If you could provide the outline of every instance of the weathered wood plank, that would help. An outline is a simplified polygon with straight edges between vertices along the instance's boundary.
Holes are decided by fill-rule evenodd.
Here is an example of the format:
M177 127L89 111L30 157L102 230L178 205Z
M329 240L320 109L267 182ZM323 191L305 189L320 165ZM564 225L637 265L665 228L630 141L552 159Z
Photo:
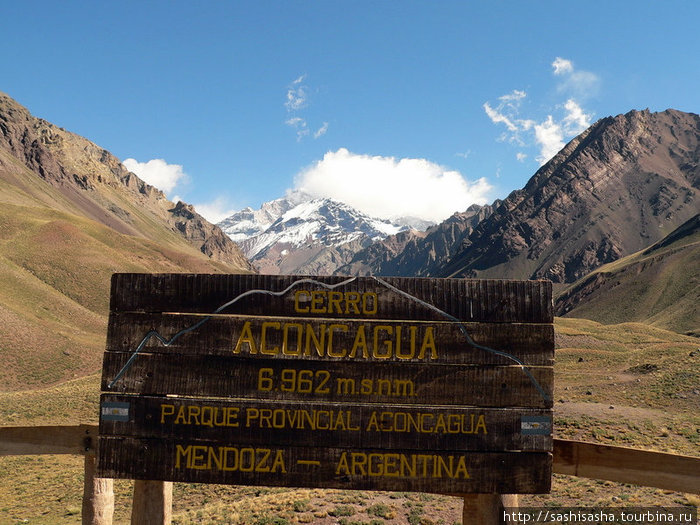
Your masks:
M141 353L133 361L129 368L113 386L111 392L166 395L232 397L286 400L407 404L450 405L500 407L550 408L552 404L553 372L552 367L484 366L405 363L398 367L395 363L365 362L357 363L256 359L233 356L170 355ZM104 357L102 389L109 392L109 384L123 368L131 354L122 352L106 352Z
M598 444L556 439L554 443L554 472L562 474L636 484L689 493L700 493L700 457L693 457Z
M186 274L115 274L112 279L111 311L211 313L236 299L220 313L249 315L320 316L328 318L363 318L427 320L446 320L446 316L421 303L426 303L462 321L479 322L517 322L552 323L551 282L544 281L467 280L461 279L346 277L335 276L313 277L236 274L220 275ZM281 292L287 289L288 293L279 297L265 293L252 293L239 299L240 294L254 290Z
M107 352L104 359L102 408L100 466L102 473L134 479L447 492L539 492L549 489L551 473L551 420L554 341L550 282L524 281L355 277L313 277L252 275L118 274L113 277ZM220 425L214 413L226 414ZM263 465L272 456L272 466Z
M114 478L151 479L223 484L387 490L446 493L541 493L550 491L551 469L551 454L518 452L466 453L438 453L396 450L390 452L372 449L349 451L332 448L310 447L258 447L217 442L101 437L98 471L101 476Z
M100 403L109 413L109 406L127 407L123 417L104 416L100 422L100 435L167 439L176 435L179 439L224 441L260 445L326 446L336 448L365 448L386 449L486 451L551 451L551 410L525 409L477 409L422 406L397 406L379 407L375 405L275 401L206 399L103 394ZM534 419L549 420L540 433L533 432L529 422Z
M553 439L554 473L606 480L684 492L700 492L700 457L695 457L560 439ZM98 435L98 425L0 427L0 455L85 454L85 438ZM446 493L459 494L459 490ZM93 451L94 441L90 446Z
M131 521L131 525L170 525L172 521L172 482L166 481L136 480L134 484L134 490Z
M76 425L74 426L41 426L19 427L0 427L0 456L11 455L58 454L84 454L94 450L95 443L97 436L97 427L92 425Z
M552 365L554 357L554 330L552 324L519 324L381 321L369 319L362 321L298 318L253 318L246 316L214 316L210 318L194 315L183 315L121 312L110 315L107 343L107 351L133 351L145 340L143 350L153 353L228 355L233 353L268 358L273 355L282 359L319 359L342 360L355 353L360 359L467 364L513 364L519 361L527 365ZM158 337L150 335L153 330L170 343L166 347ZM423 347L435 346L434 354L429 348L422 352Z

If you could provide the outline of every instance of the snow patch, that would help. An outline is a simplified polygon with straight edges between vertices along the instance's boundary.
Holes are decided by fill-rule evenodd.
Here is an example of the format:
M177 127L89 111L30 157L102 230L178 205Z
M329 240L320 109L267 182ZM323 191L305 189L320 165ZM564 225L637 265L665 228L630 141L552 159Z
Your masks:
M247 257L252 260L263 255L272 246L282 243L290 245L291 249L316 245L327 246L337 246L364 238L375 242L409 228L403 221L389 221L368 216L346 204L328 198L313 198L300 192L290 192L286 197L265 203L257 210L246 208L221 221L219 225L230 238L239 244ZM288 255L289 250L284 250L282 255Z

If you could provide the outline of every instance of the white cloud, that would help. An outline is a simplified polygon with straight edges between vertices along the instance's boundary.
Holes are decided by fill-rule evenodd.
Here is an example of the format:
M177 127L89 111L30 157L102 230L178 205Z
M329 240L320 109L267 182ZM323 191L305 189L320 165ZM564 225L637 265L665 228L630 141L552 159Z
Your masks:
M517 101L521 100L526 97L526 92L519 90L513 90L513 92L499 97L499 100L506 102L510 102Z
M558 57L557 56L551 64L554 70L554 75L562 75L567 73L571 73L574 70L572 61Z
M306 76L307 75L302 75L293 81L287 91L285 106L288 111L295 111L305 107L307 100L307 89L303 82Z
M489 118L495 123L504 123L509 130L513 132L517 132L518 128L507 116L494 109L486 101L483 105L485 111Z
M285 121L285 124L295 129L298 143L306 136L312 135L315 140L326 134L329 128L328 122L323 122L320 126L315 122L312 121L310 126L304 110L308 109L309 103L309 86L305 83L306 77L305 73L291 82L287 89L285 105L288 117ZM311 129L317 129L312 134Z
M324 135L328 130L329 125L328 122L324 122L322 126L314 133L314 139L317 139Z
M223 197L219 197L212 201L207 203L193 204L194 207L197 212L210 222L215 224L235 213L237 210L230 206Z
M564 107L567 112L563 120L564 130L569 135L575 135L580 133L591 126L591 119L592 115L584 113L583 109L572 99L568 99L564 106Z
M564 133L571 136L579 133L588 126L587 122L589 117L574 100L568 100L564 106L567 112L561 121L555 121L553 116L549 115L539 123L532 119L525 119L519 118L519 109L518 105L500 103L498 108L509 113L507 115L503 114L491 107L487 102L483 106L488 117L496 124L504 124L508 131L499 136L497 140L501 142L508 141L521 147L525 147L534 141L540 151L535 160L543 164L555 155L564 145ZM523 97L516 98L512 95L520 92L514 91L513 94L501 96L498 100L514 101L522 99ZM518 152L515 158L522 163L528 157L524 152Z
M297 141L301 141L302 137L309 135L310 131L307 123L304 118L298 117L294 117L285 121L285 124L295 129L297 136Z
M565 141L572 138L586 129L591 125L593 114L585 111L579 101L595 93L599 87L600 79L594 73L576 70L572 61L561 57L556 57L552 63L553 73L558 77L557 92L568 95L566 101L550 108L545 118L522 118L520 114L522 102L527 95L524 91L514 90L510 93L498 97L498 104L494 107L488 102L482 104L486 114L495 124L503 124L507 130L498 137L498 141L508 141L522 147L537 146L539 153L535 158L542 164L548 161L565 145ZM522 163L528 156L523 152L518 152L515 158Z
M572 95L580 99L584 99L594 95L599 91L600 83L600 78L595 74L591 72L576 69L572 61L557 57L552 64L554 75L561 77L561 81L557 84L556 88L559 93Z
M536 158L542 165L549 160L564 147L563 136L563 132L560 124L556 123L551 115L548 115L547 119L541 123L535 126L535 135L536 141L540 147L540 155Z
M466 159L471 155L471 150L467 150L463 152L459 152L455 154L457 156Z
M600 88L600 80L598 76L592 73L584 71L575 72L570 75L561 83L556 87L559 93L572 95L580 99L586 99L597 94Z
M167 193L173 190L179 182L184 182L187 178L181 165L169 164L163 159L152 159L144 163L139 162L132 158L127 158L122 163L127 169L135 174L147 183Z
M533 120L519 118L521 102L527 95L525 91L517 90L513 90L511 93L498 97L499 102L495 108L490 105L489 102L484 102L483 107L488 117L496 124L503 123L506 127L509 133L504 133L499 137L499 141L508 141L523 146L525 144L521 136L521 132L531 130L535 124Z
M539 124L535 125L535 140L540 149L540 154L535 158L540 164L544 164L560 151L565 145L565 139L569 139L579 134L591 125L592 114L586 114L578 103L572 99L568 99L563 106L565 112L564 117L556 121L552 115L548 115L546 119Z
M342 201L369 215L382 218L409 216L440 222L457 211L463 211L473 203L485 203L492 186L483 178L469 183L460 173L423 159L385 157L355 154L342 147L334 152L327 152L323 158L299 173L295 180L295 190L302 191L316 197L328 197Z

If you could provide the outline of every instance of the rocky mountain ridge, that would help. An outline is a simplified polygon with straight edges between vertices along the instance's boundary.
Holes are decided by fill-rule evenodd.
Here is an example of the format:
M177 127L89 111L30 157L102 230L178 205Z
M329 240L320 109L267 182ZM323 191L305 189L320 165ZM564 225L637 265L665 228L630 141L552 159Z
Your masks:
M128 170L109 152L86 139L34 116L25 108L5 94L0 92L0 164L5 180L29 193L47 206L89 218L107 226L120 233L177 245L179 235L202 253L213 259L244 271L252 269L235 244L230 241L219 228L209 223L184 203L172 204L160 190L147 184ZM42 180L58 191L59 199L17 175L17 165L28 168ZM170 234L164 234L162 226L169 228Z
M374 243L355 254L349 262L336 270L337 275L374 275L397 276L415 276L422 277L431 276L453 253L457 252L476 226L493 212L494 207L500 205L498 200L491 205L472 205L464 212L457 212L441 223L430 227L425 231L410 230L397 233Z
M700 115L672 110L656 113L643 110L601 119L569 143L551 160L536 172L523 189L512 192L486 219L479 223L458 251L434 272L435 276L494 278L549 279L556 283L570 283L586 275L599 266L640 250L657 241L697 213L700 184Z
M93 374L100 368L105 345L110 295L110 278L116 272L240 273L253 271L239 249L220 229L202 219L188 204L170 202L165 195L126 170L113 155L88 140L32 116L27 110L5 95L0 95L0 346L4 363L0 370L0 391L31 389Z

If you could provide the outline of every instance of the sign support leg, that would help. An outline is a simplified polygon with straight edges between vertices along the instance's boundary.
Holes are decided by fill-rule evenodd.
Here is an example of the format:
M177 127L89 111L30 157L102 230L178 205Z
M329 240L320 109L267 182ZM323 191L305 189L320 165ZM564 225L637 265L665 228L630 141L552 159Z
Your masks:
M109 479L95 477L96 462L96 457L94 453L84 455L84 489L82 507L82 525L112 525L114 509L114 503L113 480Z
M514 522L504 520L504 508L511 509L518 507L518 494L501 495L497 494L468 494L463 496L464 501L463 510L463 517L462 521L463 525L503 525L506 523L512 524Z
M131 525L170 525L172 518L172 482L135 480L134 485L133 505L132 510Z

